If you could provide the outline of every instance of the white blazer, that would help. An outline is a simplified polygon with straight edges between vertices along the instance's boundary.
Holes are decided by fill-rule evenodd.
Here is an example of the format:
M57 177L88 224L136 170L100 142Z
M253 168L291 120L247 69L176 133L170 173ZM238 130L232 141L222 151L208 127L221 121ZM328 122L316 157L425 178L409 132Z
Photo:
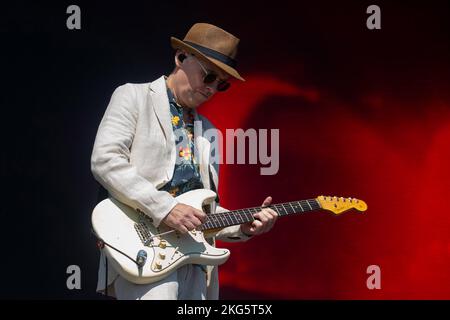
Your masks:
M172 179L176 158L175 136L173 132L165 77L163 76L153 82L140 84L132 84L128 83L117 88L113 94L98 129L91 158L91 169L95 178L109 193L113 197L131 207L142 211L153 219L153 225L158 226L164 218L178 202L167 192L157 190ZM211 151L220 152L216 141L212 142L202 135L205 130L211 129L216 130L214 126L204 117L195 112L195 142L198 152L197 156L200 166L200 174L204 187L210 189L210 171L216 191L218 188L218 179L219 167L218 160L211 164ZM250 239L240 231L239 225L223 229L216 234L215 238L226 242L245 241ZM208 267L208 292L207 299L218 299L218 276L217 267ZM102 252L101 257L97 290L105 290L105 258ZM108 286L112 283L119 274L108 264ZM218 206L216 212L227 211ZM214 237L209 241L214 245Z

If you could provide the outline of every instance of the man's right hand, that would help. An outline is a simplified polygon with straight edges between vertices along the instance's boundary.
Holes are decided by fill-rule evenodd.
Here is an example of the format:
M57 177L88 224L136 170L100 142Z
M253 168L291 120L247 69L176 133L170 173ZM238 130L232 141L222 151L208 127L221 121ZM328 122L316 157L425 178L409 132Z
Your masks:
M206 214L202 211L195 208L191 206L180 203L176 205L162 221L168 226L181 232L181 233L185 233L194 229L198 227L205 222L206 218Z

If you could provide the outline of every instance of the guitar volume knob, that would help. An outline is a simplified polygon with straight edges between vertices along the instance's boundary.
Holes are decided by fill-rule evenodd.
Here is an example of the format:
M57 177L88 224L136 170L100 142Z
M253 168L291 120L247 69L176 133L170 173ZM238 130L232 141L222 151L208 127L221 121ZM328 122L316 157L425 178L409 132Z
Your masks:
M167 244L166 240L161 240L159 244L159 247L163 249L165 249L167 245Z

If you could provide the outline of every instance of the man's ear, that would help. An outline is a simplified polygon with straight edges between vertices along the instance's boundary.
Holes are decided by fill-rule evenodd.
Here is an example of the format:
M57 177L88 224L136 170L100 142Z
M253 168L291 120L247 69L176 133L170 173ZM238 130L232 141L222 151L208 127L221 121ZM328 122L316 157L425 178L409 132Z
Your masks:
M177 50L175 56L175 63L177 67L181 67L181 65L186 58L187 57L185 53L186 52L180 51L182 50Z
M178 59L181 63L186 59L186 55L182 53L178 55Z

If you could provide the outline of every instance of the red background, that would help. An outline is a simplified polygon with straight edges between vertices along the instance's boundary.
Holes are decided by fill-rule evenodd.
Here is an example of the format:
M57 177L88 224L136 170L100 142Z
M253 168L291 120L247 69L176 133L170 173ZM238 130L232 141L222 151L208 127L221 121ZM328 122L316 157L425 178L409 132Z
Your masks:
M280 170L275 176L261 176L259 170L264 165L222 165L220 176L221 205L231 210L260 205L266 196L272 195L274 203L312 198L323 194L360 198L368 203L369 210L363 214L352 211L336 216L326 211L281 218L271 232L242 244L218 243L232 250L231 259L219 269L223 298L253 297L287 299L311 298L352 299L450 299L450 261L449 212L446 201L450 194L450 118L448 58L448 18L436 8L423 8L419 6L382 6L382 30L372 31L365 28L365 10L362 6L304 7L299 20L292 21L292 13L270 25L263 17L256 17L251 26L239 28L235 26L246 22L238 17L233 25L242 39L242 75L248 80L243 83L234 82L229 92L217 96L200 110L224 133L227 128L280 129ZM381 269L381 290L369 290L366 286L368 265L378 265ZM250 8L241 15L252 14Z

